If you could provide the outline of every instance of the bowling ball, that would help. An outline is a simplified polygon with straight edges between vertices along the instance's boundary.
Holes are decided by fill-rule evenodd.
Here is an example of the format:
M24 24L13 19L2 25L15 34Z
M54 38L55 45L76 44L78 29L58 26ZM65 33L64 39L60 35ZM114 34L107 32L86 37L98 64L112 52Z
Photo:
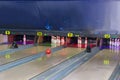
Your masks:
M47 48L45 52L47 53L45 54L51 54L51 49L49 48L48 49Z

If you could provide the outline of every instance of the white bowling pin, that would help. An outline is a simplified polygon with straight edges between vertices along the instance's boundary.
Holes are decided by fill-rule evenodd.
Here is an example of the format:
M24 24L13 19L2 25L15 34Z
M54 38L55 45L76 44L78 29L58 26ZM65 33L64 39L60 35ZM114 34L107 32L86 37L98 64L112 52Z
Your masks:
M53 45L54 41L54 36L51 36L51 42Z
M87 46L87 36L85 39L85 49Z
M81 38L82 37L78 37L78 44L81 44L82 43Z
M120 39L118 39L118 42L120 48Z
M57 36L57 41L56 39L57 46L60 46L60 36Z
M64 45L65 43L64 37L62 37L61 40L61 45Z
M118 43L116 45L118 49L119 46L119 40L118 38L116 43Z
M115 39L115 47L117 47L117 39Z
M57 37L54 37L54 44L58 43L57 42Z
M57 36L57 44L60 44L60 38L61 37Z
M23 43L25 46L26 42L26 35L24 35L23 38Z
M81 37L78 37L78 47L80 47L81 49L82 45L81 47L82 43Z
M109 47L111 50L112 46L112 41L110 37Z

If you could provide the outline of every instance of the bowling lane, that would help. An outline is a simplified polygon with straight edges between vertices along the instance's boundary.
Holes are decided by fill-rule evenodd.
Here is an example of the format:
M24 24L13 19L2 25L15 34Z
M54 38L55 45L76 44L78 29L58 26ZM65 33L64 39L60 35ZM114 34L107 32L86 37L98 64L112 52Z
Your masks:
M58 64L69 58L69 56L74 55L78 53L79 53L85 49L75 48L65 48L56 52L55 53L55 54L50 55L40 58L37 59L32 61L18 66L5 71L0 73L0 80L28 80L33 77L46 70L53 66Z
M0 51L5 50L10 48L11 44L2 44L4 45L0 45ZM21 46L23 45L19 45L17 46Z
M10 44L6 44L4 45L0 45L0 51L7 49L10 47Z
M2 65L8 63L12 61L14 61L18 59L26 57L31 55L36 54L43 51L49 47L47 46L37 46L35 47L34 47L22 50L23 51L18 51L14 53L10 54L9 53L5 55L1 55L0 58L0 65ZM6 57L9 56L9 58Z
M112 51L111 53L111 50L106 50L108 49L104 50L101 51L92 58L87 62L78 68L63 79L64 80L108 80L115 68L118 62L119 60L120 62L120 55L118 51Z

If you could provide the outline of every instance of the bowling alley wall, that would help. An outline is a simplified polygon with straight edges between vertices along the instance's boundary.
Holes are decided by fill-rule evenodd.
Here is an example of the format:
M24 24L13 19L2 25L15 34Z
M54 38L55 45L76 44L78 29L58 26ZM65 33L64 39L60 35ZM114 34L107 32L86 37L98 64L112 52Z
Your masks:
M0 43L3 43L8 42L8 36L6 35L0 34Z
M26 44L33 44L35 39L35 36L33 35L16 35L18 34L14 35L10 35L0 34L0 43L11 43L15 41L19 44L23 44L23 42L26 42ZM41 36L37 38L37 43L39 43L43 42L43 38Z
M39 44L43 42L43 36L39 36L37 40L38 45Z

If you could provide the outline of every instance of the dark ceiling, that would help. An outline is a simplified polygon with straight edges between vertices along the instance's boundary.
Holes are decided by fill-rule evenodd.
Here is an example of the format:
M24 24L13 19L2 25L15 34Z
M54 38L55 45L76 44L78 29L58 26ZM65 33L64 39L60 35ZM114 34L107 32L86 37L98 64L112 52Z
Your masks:
M86 1L81 0L79 1L0 1L0 28L4 28L19 29L33 29L52 30L92 30L104 28L107 23L105 21L109 19L109 15L106 19L106 11L109 11L109 7L111 3L110 0L89 0L84 0Z

